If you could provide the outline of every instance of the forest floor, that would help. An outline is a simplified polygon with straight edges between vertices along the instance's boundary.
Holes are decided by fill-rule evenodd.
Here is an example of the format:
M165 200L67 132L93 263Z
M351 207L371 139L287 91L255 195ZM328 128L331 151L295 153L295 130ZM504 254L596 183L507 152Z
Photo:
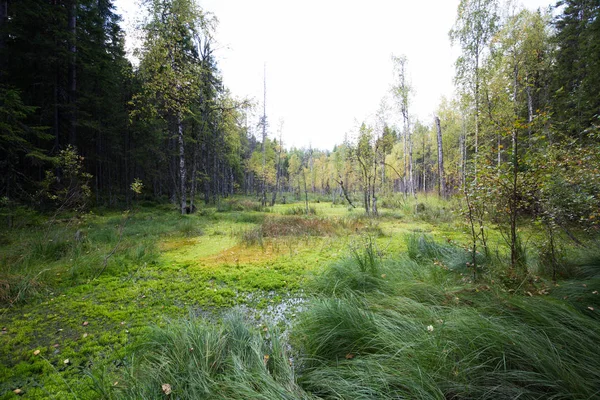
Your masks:
M479 282L472 282L469 269L448 267L441 261L449 248L462 250L470 240L456 205L430 199L421 213L415 212L414 202L382 209L380 218L367 218L362 210L322 202L309 204L315 215L303 216L303 203L288 204L262 209L252 200L237 198L224 201L219 207L202 208L194 215L180 216L169 206L137 207L126 214L103 209L81 215L43 216L15 216L12 229L0 233L0 399L23 398L77 399L137 396L131 393L121 370L135 367L128 360L147 339L150 327L167 329L183 320L196 320L215 325L228 309L240 310L251 328L263 333L277 330L284 341L293 336L295 322L311 308L317 294L336 298L338 289L315 289L315 284L336 264L354 254L359 261L362 253L380 260L399 260L431 244L439 256L413 255L415 262L427 258L428 265L419 269L433 273L417 279L432 286L431 295L452 298L477 296L481 292L496 293L486 306L473 299L466 301L481 307L517 308L505 295L527 301L533 298L560 302L561 310L584 324L593 339L600 337L598 318L600 281L597 276L574 278L557 285L534 270L521 281L508 274L488 274ZM329 392L310 378L313 371L307 361L305 386L291 391L303 397L346 398L337 388ZM569 393L594 394L588 386L600 381L598 362L573 380L589 379L589 383L573 383ZM489 240L497 257L503 257L505 246L498 231L491 229ZM393 281L394 271L383 262L376 272L378 281ZM429 303L412 289L394 289L386 296L399 295ZM454 387L441 390L440 396L458 392L457 398L479 397ZM534 229L523 230L532 251L540 240ZM359 351L355 342L349 348L340 350L348 363ZM465 304L444 304L444 320ZM166 387L157 386L154 398L168 398ZM304 342L302 346L313 358L322 355ZM361 398L384 398L376 391ZM305 318L302 329L310 331ZM429 314L424 320L438 321ZM387 293L383 286L376 292ZM584 354L586 360L594 355Z

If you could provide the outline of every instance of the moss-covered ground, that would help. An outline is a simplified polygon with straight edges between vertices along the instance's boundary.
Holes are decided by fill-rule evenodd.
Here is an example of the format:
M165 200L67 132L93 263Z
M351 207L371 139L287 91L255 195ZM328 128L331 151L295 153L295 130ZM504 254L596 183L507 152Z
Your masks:
M213 320L230 308L241 308L259 327L266 319L284 327L301 307L307 282L331 263L345 257L367 237L373 240L378 252L393 256L406 252L407 234L426 234L441 242L467 243L466 227L452 205L433 200L427 203L425 213L415 213L413 203L394 209L382 209L379 218L367 218L361 210L324 202L311 204L317 214L310 216L295 215L302 204L288 204L262 209L250 200L232 199L222 208L200 208L196 214L181 216L170 206L137 207L127 213L105 210L60 218L34 215L23 217L0 235L0 305L0 399L22 398L80 399L99 398L97 376L126 367L125 361L150 326L164 326L191 315ZM491 230L493 243L501 243L499 234Z

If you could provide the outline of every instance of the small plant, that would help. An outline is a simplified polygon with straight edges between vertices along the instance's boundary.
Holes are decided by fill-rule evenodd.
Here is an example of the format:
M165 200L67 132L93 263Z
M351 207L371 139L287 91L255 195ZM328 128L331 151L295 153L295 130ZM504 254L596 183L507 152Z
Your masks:
M198 225L198 221L190 218L186 218L179 224L179 230L183 235L187 237L202 236L203 232Z
M55 161L55 169L46 171L41 193L43 198L50 201L58 210L68 210L72 209L79 210L85 208L88 200L91 195L91 189L89 185L92 175L84 171L84 157L79 155L75 147L69 145L66 149L60 151Z
M352 259L355 261L361 272L370 274L376 277L379 273L380 257L374 239L370 235L364 236L364 246L359 247L353 246L351 249Z
M251 229L241 232L241 240L244 245L249 246L255 246L257 245L262 247L264 245L263 238L263 230L261 225L257 228Z
M132 182L130 186L130 190L134 193L136 201L137 202L139 196L142 192L144 187L143 183L139 178L135 178L133 182Z

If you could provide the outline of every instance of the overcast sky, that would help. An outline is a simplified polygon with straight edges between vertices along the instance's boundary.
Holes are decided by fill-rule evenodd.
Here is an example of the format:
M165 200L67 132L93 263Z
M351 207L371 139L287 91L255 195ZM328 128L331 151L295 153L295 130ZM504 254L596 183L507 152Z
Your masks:
M394 79L391 55L405 55L408 59L408 74L414 91L409 112L428 125L442 96L451 97L453 93L454 62L460 51L452 47L447 34L453 25L459 0L434 0L424 1L402 0L311 0L293 1L271 0L199 0L201 7L215 15L219 21L216 33L218 44L216 54L225 84L235 96L254 98L262 107L263 87L263 71L266 64L267 94L267 116L270 123L270 137L276 136L279 125L283 120L283 139L286 147L311 146L322 149L330 149L343 141L346 133L352 135L358 122L373 120L383 97L387 95ZM116 0L117 11L123 14L126 29L131 36L135 18L140 15L138 0ZM523 4L529 8L546 7L554 0L524 0ZM396 117L399 111L391 107L389 119Z

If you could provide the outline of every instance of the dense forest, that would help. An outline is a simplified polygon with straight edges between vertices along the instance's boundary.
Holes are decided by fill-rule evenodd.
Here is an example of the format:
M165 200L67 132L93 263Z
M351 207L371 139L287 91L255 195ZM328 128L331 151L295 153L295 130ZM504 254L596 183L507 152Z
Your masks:
M0 398L206 399L364 399L597 398L600 385L599 341L600 279L600 0L560 0L546 9L530 10L502 0L460 0L448 39L460 54L455 63L455 95L433 105L430 122L414 117L415 90L410 80L411 60L401 54L379 61L390 65L389 90L371 119L359 122L334 149L289 148L284 141L283 122L275 124L266 112L267 84L263 99L240 98L225 86L217 54L218 18L191 0L143 0L138 48L127 56L124 30L112 0L0 0Z

